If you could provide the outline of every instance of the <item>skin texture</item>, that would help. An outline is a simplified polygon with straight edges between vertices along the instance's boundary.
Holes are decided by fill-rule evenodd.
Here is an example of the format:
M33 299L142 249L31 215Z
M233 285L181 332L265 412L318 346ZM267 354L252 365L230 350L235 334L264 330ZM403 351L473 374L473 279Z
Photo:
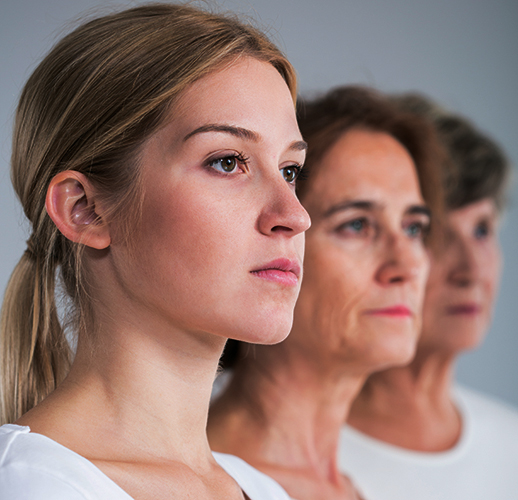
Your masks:
M192 84L174 105L165 124L144 143L140 157L143 173L144 198L141 221L134 227L129 244L118 235L117 228L103 218L103 204L87 179L73 172L63 174L52 183L47 199L50 216L70 240L91 242L84 255L92 286L96 292L93 307L96 328L79 337L77 354L69 376L55 392L17 422L51 438L92 461L135 499L169 499L173 490L176 498L243 499L239 486L214 462L205 433L211 387L226 337L268 343L281 341L288 333L301 279L295 265L303 259L303 231L309 227L309 217L296 198L290 169L304 161L305 154L289 90L279 73L269 64L244 57ZM272 270L268 263L281 257L293 262L293 270ZM92 211L101 219L92 224Z
M145 196L142 223L135 237L135 247L131 253L113 248L113 262L127 297L138 304L144 317L149 308L171 326L194 333L207 332L250 342L273 343L284 339L290 329L293 309L300 285L285 286L252 273L278 258L286 258L301 267L304 247L303 231L309 226L308 214L302 210L294 192L294 183L285 182L285 169L303 164L305 156L304 144L293 121L293 107L288 98L287 88L270 65L249 65L266 70L273 81L258 89L258 81L245 73L237 83L235 73L210 76L194 84L186 93L174 113L175 119L148 141L143 155ZM250 131L258 137L239 137L224 131L198 131L208 125L239 126L241 130ZM237 167L230 173L224 172L221 159L240 154L245 160L230 159ZM255 102L248 99L249 94L257 94ZM134 266L125 266L133 258ZM262 107L269 98L269 105Z
M369 379L352 408L349 423L363 432L379 439L402 447L420 451L442 451L451 448L458 441L462 428L462 422L450 394L455 361L458 355L479 345L489 326L501 270L501 255L497 236L498 213L493 200L486 198L449 212L446 217L445 232L441 245L432 257L430 278L427 285L423 317L423 330L415 358L409 366L377 373Z
M355 369L362 373L391 364L407 362L413 354L420 323L424 285L428 272L428 258L422 240L423 232L429 224L429 217L420 210L425 207L419 189L417 176L410 156L396 140L385 134L359 130L353 130L345 135L326 155L310 190L303 201L313 220L313 227L307 234L305 283L296 308L295 329L304 333L293 336L290 342L304 344L314 350L322 350L338 364L345 363L348 370ZM386 311L397 306L407 308L408 314Z
M339 473L336 462L338 435L353 399L367 376L373 370L407 361L414 351L420 324L421 303L428 271L428 256L421 236L430 221L420 191L415 167L409 154L401 144L385 133L354 129L344 134L323 158L302 201L312 218L312 226L306 235L305 277L296 307L292 332L284 342L274 346L257 346L251 355L239 364L228 388L211 408L209 423L209 439L214 449L236 454L270 475L282 484L291 496L300 500L359 498L351 482Z

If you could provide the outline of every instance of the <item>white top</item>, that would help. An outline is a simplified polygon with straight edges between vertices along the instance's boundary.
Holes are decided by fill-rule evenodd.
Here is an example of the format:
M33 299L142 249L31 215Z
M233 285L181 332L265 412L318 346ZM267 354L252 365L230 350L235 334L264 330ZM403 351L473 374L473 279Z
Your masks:
M462 417L463 427L461 438L453 448L444 452L417 452L394 446L370 437L348 426L342 428L339 450L339 462L342 472L351 477L367 500L486 500L490 499L507 500L518 500L518 411L474 391L458 386L455 390L455 399Z
M45 500L131 500L130 496L91 462L76 453L43 435L30 432L30 428L11 424L0 426L0 499ZM252 467L238 457L219 453L212 453L219 464L239 485L251 500L289 500L288 496L281 486L272 479Z

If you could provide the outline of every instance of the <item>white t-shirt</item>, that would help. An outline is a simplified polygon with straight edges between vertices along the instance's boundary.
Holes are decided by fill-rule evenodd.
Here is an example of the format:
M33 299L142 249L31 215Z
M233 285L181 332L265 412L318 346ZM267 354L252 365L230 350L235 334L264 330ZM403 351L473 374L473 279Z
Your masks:
M341 433L339 451L339 468L352 479L367 500L514 500L518 499L518 411L469 389L457 387L455 391L455 399L462 416L463 428L459 442L451 449L444 452L417 452L394 446L370 437L348 426L344 426Z
M91 462L83 457L45 436L30 432L30 428L11 424L0 426L0 499L16 500L131 500L130 496ZM289 500L288 496L281 486L272 479L255 469L238 457L214 452L214 457L219 464L239 485L251 500Z

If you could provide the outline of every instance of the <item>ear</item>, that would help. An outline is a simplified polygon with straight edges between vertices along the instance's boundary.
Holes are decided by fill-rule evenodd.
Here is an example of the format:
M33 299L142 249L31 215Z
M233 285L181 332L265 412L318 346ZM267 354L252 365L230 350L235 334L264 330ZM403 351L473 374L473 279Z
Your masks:
M111 242L109 231L106 223L103 219L101 211L95 202L95 192L87 177L78 172L69 170L58 174L51 180L46 197L46 208L47 212L59 230L65 237L74 242L83 244L91 248L100 249L107 248Z

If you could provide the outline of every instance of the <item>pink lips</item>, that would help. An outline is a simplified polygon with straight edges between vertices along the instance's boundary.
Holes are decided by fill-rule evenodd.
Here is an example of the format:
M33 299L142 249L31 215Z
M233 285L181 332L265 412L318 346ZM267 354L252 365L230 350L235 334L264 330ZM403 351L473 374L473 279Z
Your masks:
M474 303L467 303L463 304L459 304L447 307L448 314L453 315L474 315L478 314L481 310L480 306Z
M272 261L251 272L253 275L266 280L276 282L281 284L293 286L299 284L299 277L301 272L301 268L298 262L284 258L280 258Z
M382 316L393 317L397 318L399 317L404 318L412 316L412 312L407 306L401 305L397 305L389 307L376 309L371 309L367 311L367 315Z

